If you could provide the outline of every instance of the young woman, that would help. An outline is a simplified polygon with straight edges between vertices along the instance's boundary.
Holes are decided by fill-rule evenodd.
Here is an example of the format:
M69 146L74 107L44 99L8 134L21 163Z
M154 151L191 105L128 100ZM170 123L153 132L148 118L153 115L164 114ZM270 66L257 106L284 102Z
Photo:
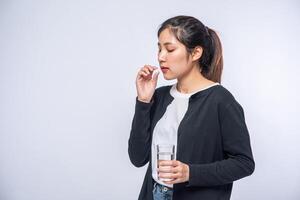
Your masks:
M146 65L139 70L136 80L137 95L133 120L128 145L128 151L131 162L137 167L141 167L149 163L142 187L139 196L139 200L217 200L226 200L230 199L233 181L237 180L252 174L255 167L251 148L249 135L245 121L243 109L230 92L220 84L223 64L221 43L215 31L207 27L196 18L189 16L176 16L165 21L158 30L158 59L163 76L167 80L178 79L176 84L156 88L159 74L153 72L159 68L154 66ZM156 144L175 144L175 160L157 160L156 151ZM172 181L161 181L161 178L168 178Z

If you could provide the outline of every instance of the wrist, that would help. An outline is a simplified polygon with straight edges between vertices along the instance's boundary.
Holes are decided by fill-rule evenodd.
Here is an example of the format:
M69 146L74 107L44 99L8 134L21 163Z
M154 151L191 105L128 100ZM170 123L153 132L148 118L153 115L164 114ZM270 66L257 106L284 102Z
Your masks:
M146 103L150 103L152 101L147 99L146 99L136 98L140 101Z

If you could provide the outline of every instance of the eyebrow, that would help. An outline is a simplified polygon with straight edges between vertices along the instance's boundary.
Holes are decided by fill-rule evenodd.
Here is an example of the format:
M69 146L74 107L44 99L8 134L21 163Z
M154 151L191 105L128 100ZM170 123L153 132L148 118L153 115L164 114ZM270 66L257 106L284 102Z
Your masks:
M171 45L176 43L166 42L162 44L165 45ZM158 43L157 43L159 47L160 45L159 41Z

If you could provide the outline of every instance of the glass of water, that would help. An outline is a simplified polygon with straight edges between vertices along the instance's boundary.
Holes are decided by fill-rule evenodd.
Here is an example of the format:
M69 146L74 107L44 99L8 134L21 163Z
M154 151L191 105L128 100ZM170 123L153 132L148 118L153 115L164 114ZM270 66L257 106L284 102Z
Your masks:
M157 167L159 167L159 161L162 160L174 160L175 149L175 145L171 144L158 144L157 147ZM170 181L173 179L165 178L159 178L159 180L164 181ZM169 166L164 166L167 168L169 168Z

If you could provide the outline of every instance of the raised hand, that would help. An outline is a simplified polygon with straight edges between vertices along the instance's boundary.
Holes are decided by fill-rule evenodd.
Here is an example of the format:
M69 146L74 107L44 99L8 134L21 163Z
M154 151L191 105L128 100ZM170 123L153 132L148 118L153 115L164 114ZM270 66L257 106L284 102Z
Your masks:
M144 65L138 72L136 79L136 86L138 98L138 100L144 102L149 103L155 91L157 84L158 76L159 72L157 67L149 65ZM158 72L154 73L155 69Z

